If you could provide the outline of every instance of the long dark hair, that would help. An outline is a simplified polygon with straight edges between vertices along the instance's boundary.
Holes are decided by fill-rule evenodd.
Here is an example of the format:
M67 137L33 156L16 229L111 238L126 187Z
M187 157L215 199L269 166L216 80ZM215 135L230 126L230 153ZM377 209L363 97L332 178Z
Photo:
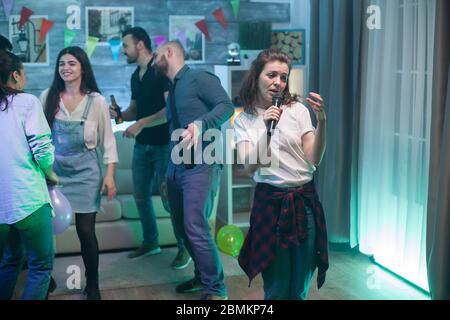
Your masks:
M290 72L292 67L290 58L285 53L278 49L266 49L261 52L253 62L243 81L240 91L240 97L243 103L244 108L244 112L251 114L256 114L256 107L258 88L258 80L265 66L269 62L278 61L287 64ZM284 91L281 93L283 97L283 104L288 105L293 102L297 101L297 97L292 95L289 90L289 82L288 82Z
M22 92L22 91L14 89L7 87L7 83L10 78L11 74L16 71L19 72L23 69L23 65L19 57L10 52L6 51L0 50L0 105L4 105L0 109L1 111L5 111L8 107L8 96L15 95Z
M49 125L51 127L55 118L55 116L59 110L60 97L60 93L65 90L65 83L59 73L59 62L62 56L66 54L69 54L75 57L80 64L82 73L81 77L80 91L84 94L89 94L93 92L97 92L100 93L92 68L91 64L87 55L84 50L77 46L73 46L65 48L59 52L56 62L53 82L52 83L49 89L45 104L45 115Z

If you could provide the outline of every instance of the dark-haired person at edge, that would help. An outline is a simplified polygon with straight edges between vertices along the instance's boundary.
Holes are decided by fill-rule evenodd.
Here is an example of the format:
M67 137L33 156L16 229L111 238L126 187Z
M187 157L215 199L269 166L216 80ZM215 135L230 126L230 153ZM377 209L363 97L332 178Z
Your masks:
M0 36L0 52L3 51L8 51L10 52L13 48L13 47L10 41L5 37L1 35ZM51 277L48 291L49 293L54 291L56 287L56 283L53 278L54 277ZM23 269L24 267L25 269L28 267L26 261L24 261ZM0 252L0 258L1 260L2 253L1 249Z
M53 253L52 209L46 182L50 184L56 184L58 179L52 168L54 160L54 148L51 142L51 132L44 115L40 101L35 97L22 91L26 82L25 72L21 61L17 56L5 50L0 50L0 135L2 139L2 150L0 157L0 249L2 253L0 265L0 299L11 299L26 255L28 262L28 271L26 284L21 299L46 300L53 263Z
M213 202L220 184L221 164L214 163L208 164L204 161L183 161L179 164L171 155L166 176L170 208L174 219L174 224L186 242L186 246L195 264L195 277L188 281L177 286L176 291L180 293L203 291L202 300L228 299L224 279L224 275L217 247L212 236L208 220L212 212ZM186 148L184 155L188 157L192 152L189 146L202 152L207 145L202 138L205 131L209 129L220 129L221 125L233 115L234 109L228 96L215 75L200 69L191 69L186 65L184 60L185 54L182 45L177 41L169 41L156 50L154 61L155 68L170 79L170 86L167 113L170 125L170 134L180 132L181 143L176 136L175 141L171 140L170 149L172 154L175 146L180 144Z
M82 258L85 266L86 284L84 291L87 300L101 300L98 271L99 257L98 244L95 232L95 226L96 214L100 211L101 193L107 192L108 202L115 196L116 192L114 177L116 164L118 160L115 138L112 129L107 103L104 97L100 94L89 59L84 50L79 47L67 47L59 52L56 62L54 78L50 88L45 90L41 95L41 99L46 117L52 132L52 136L55 147L55 158L54 169L59 178L62 192L70 203L75 216L76 230L80 241ZM102 175L100 161L106 166L106 173Z
M164 179L169 155L168 145L169 141L169 130L166 116L165 101L167 97L168 85L168 80L164 75L156 74L155 70L151 64L153 60L153 55L150 37L142 27L134 27L123 32L122 37L123 43L122 52L127 58L128 64L137 63L137 67L131 78L131 101L129 107L121 114L125 121L136 121L124 131L124 136L136 139L133 154L132 170L133 180L133 194L139 214L142 226L143 244L136 250L127 256L132 259L160 253L159 236L154 206L152 202L152 194L154 182L156 182L166 211L170 211L167 198L167 193ZM192 259L185 247L184 241L173 227L178 246L178 252L170 266L175 269L183 269L187 267ZM110 112L112 118L116 117L117 113L111 107Z
M0 35L0 51L12 51L12 47L13 49L11 42L7 38L2 35Z
M248 276L250 281L261 271L264 285L264 298L268 300L291 300L306 299L314 270L318 267L318 287L322 286L328 266L328 249L326 228L323 210L315 190L313 175L322 158L326 144L325 134L326 122L323 100L319 94L313 93L306 99L313 109L318 121L317 129L313 127L308 109L293 98L289 91L288 80L291 67L291 62L287 55L278 50L268 49L261 52L253 63L241 87L240 95L244 105L244 111L237 116L234 123L235 137L239 157L248 172L253 175L256 185L249 230L238 258L239 263ZM273 104L272 99L277 94L282 96L281 108ZM276 122L274 133L270 135L267 128L272 121ZM266 155L271 161L263 161L262 155Z

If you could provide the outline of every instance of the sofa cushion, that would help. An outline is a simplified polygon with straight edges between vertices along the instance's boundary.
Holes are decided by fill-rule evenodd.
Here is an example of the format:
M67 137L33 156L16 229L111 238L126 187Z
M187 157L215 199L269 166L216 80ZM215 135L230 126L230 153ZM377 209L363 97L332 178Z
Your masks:
M116 195L117 200L121 203L122 209L122 214L123 218L128 219L139 219L139 215L134 199L133 195ZM152 196L152 200L155 211L156 218L170 217L170 213L165 210L160 196Z
M117 169L131 169L132 165L132 160L135 141L134 139L127 138L123 137L123 131L117 131L114 133L116 141L117 149L117 151L119 156L119 162L117 166Z
M119 161L116 168L115 179L117 190L117 194L133 194L132 171L132 160L135 140L123 137L123 131L118 131L114 133L116 141L118 156L119 154Z
M122 218L121 204L118 200L114 198L109 202L108 203L107 198L106 196L102 196L101 201L101 207L99 213L96 218L96 222L101 222L114 221L118 220ZM71 225L75 225L75 214L73 214L71 222Z
M118 195L129 194L133 194L133 187L132 172L131 167L129 168L117 168L115 174L115 181ZM123 155L120 155L120 160L122 156Z
M117 168L115 174L115 181L117 189L117 193L118 195L129 194L133 194L134 186L133 188L133 183L132 172L131 168L127 169L121 168ZM160 195L160 192L158 184L156 182L158 177L154 177L153 180L152 195ZM164 173L158 173L161 174L166 174Z
M159 218L166 217L170 217L170 212L169 212L165 209L162 201L161 196L152 196L152 199L153 203L156 213L156 217Z
M116 131L114 134L116 139L117 149L119 158L119 162L116 168L115 179L117 190L117 195L122 195L133 194L132 162L134 149L135 140L123 137L123 131ZM156 183L157 179L156 174L165 175L165 172L156 172L153 182L152 195L159 195L159 185ZM103 172L107 172L106 171L103 165Z
M96 224L96 234L100 251L134 248L142 244L142 228L139 220L134 220L123 219L113 222L105 222ZM64 232L54 237L55 245L55 254L80 253L80 243L76 231L75 226L71 226ZM173 245L177 243L170 218L162 218L157 220L159 235L159 242L160 246Z
M100 214L97 215L96 220L98 222L107 222L114 221L118 220L122 218L122 213L121 206L120 202L116 199L113 198L111 201L108 201L106 196L102 196L101 203Z

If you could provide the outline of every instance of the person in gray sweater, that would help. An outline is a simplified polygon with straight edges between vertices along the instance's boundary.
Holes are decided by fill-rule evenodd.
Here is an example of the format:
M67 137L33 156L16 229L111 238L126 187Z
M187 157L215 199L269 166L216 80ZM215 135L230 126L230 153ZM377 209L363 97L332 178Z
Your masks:
M184 60L185 54L182 45L177 41L171 41L159 47L156 51L153 64L158 71L168 77L170 81L169 90L169 97L166 109L171 137L170 147L171 155L166 175L169 201L175 227L186 241L186 246L195 264L195 277L188 281L177 286L175 290L179 293L194 292L203 290L202 299L209 300L228 299L224 279L224 275L217 247L215 243L208 223L208 219L212 212L213 202L219 188L222 163L206 161L201 157L209 143L202 136L210 129L220 130L221 125L233 115L234 108L227 94L214 74L198 69L192 69L186 65ZM183 155L177 152L181 146Z

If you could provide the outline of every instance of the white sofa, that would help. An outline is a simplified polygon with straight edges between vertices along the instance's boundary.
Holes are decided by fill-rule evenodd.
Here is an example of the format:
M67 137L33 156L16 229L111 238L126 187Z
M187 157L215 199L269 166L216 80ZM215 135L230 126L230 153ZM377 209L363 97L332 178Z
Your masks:
M142 242L142 234L138 211L132 193L133 193L132 174L131 169L134 141L135 140L122 137L122 131L115 132L119 158L119 163L116 169L116 177L117 195L111 202L107 202L106 196L102 196L102 203L101 212L97 215L96 232L100 251L119 249L127 249L139 246ZM169 212L165 210L160 196L156 194L152 196L157 218L160 245L172 245L176 244ZM55 254L70 253L80 253L80 246L73 219L70 227L60 235L55 236Z

